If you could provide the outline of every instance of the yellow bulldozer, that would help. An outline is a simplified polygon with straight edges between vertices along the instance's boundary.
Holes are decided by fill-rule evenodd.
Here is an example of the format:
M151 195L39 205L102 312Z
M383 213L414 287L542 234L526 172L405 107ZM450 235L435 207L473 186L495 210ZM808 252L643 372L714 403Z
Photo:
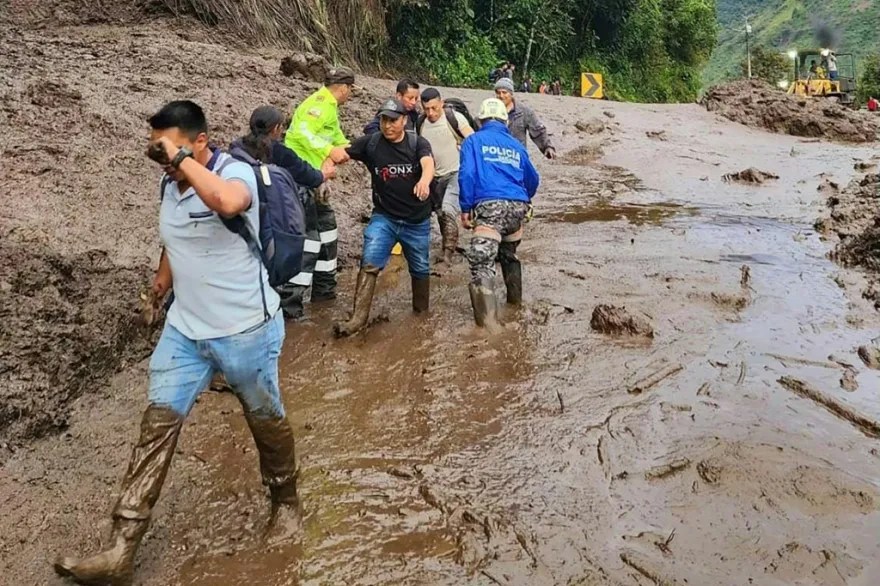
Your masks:
M794 69L794 81L789 84L788 93L792 95L817 97L821 97L835 100L844 105L851 106L855 105L856 78L855 63L853 55L849 53L838 54L828 49L811 49L789 51L789 56L792 60ZM832 61L836 63L836 72L832 65Z

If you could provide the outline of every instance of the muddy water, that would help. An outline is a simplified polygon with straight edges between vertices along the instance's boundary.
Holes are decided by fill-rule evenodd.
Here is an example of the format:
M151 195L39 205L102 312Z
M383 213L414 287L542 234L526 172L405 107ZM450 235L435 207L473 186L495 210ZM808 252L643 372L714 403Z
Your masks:
M876 317L834 281L840 269L825 259L827 247L813 232L813 167L829 160L791 164L788 138L756 138L764 166L790 182L767 188L744 188L702 179L704 169L672 165L661 175L638 174L640 150L629 144L626 131L607 160L620 167L543 165L544 187L539 213L522 248L527 283L525 308L506 312L507 331L489 340L471 328L463 264L434 277L432 315L418 319L408 312L408 277L400 261L383 275L370 331L345 342L330 339L330 324L350 300L314 310L311 324L289 326L282 372L286 401L299 436L306 519L302 542L268 552L246 540L235 550L197 550L182 567L180 584L238 583L234 577L246 575L267 584L845 584L872 578L880 520L880 445L848 422L777 383L783 375L798 378L877 421L878 373L864 369L852 350L878 333ZM623 304L650 317L658 334L653 343L609 339L589 331L590 311L599 302ZM855 372L859 390L843 391L839 382L848 364ZM723 158L743 167L752 154L727 151ZM836 147L831 156L842 165L854 152ZM205 454L207 460L222 459L223 445ZM747 132L724 125L734 142ZM235 434L247 439L240 422L230 419ZM634 118L632 135L642 134Z
M409 277L399 258L382 275L369 331L342 342L330 337L331 323L349 308L353 273L343 273L338 302L311 308L311 322L288 326L281 373L284 398L297 435L305 518L301 540L271 549L260 544L268 507L259 483L255 451L233 396L206 393L188 423L140 559L138 585L303 584L645 585L650 584L876 584L880 526L880 445L853 424L779 384L778 378L794 377L870 419L878 420L880 376L860 363L853 349L880 334L877 315L841 285L856 277L825 260L826 246L810 228L821 204L816 190L821 172L846 180L854 158L868 158L868 151L762 134L716 120L693 107L608 106L571 99L528 97L546 118L562 153L579 147L587 137L572 130L575 121L613 107L616 117L602 137L607 155L589 166L540 161L543 184L536 215L520 251L525 264L525 307L504 312L506 332L489 339L473 328L463 263L433 275L431 315L416 318L409 312ZM117 382L104 404L81 405L70 433L18 457L0 476L0 506L16 543L1 543L0 584L55 584L46 563L59 549L94 550L107 531L103 519L125 463L134 427L122 411L141 408L143 372ZM653 341L610 339L589 330L591 310L599 303L612 303L647 316L657 332ZM777 174L781 180L758 187L725 184L721 175L751 166ZM849 367L859 389L845 391L839 383ZM667 142L651 141L645 132L666 129ZM455 90L470 101L481 94Z

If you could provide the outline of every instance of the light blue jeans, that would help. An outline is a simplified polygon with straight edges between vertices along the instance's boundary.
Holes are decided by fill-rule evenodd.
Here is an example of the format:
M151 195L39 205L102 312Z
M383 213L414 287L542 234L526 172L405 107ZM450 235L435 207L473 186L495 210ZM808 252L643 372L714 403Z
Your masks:
M247 412L261 418L275 418L285 416L280 394L278 372L278 360L285 335L283 314L279 311L274 318L241 333L221 338L195 341L187 338L167 322L150 361L150 386L148 396L150 404L168 407L183 416L188 414L201 392L207 388L215 373L222 373Z
M417 223L412 223L374 211L364 233L364 243L361 266L371 265L380 269L384 269L390 258L395 243L400 243L412 277L420 280L429 278L430 272L429 256L431 231L430 216Z

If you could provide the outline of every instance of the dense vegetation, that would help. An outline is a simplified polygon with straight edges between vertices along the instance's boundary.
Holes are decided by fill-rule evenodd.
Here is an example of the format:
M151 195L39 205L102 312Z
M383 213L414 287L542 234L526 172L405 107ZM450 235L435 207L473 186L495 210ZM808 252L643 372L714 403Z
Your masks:
M745 53L745 18L749 17L753 32L751 38L753 45L761 45L782 54L792 49L814 49L830 46L840 53L853 53L856 58L856 71L862 73L866 57L880 49L880 2L869 0L717 0L718 20L718 44L704 73L704 81L706 85L740 75L740 64Z
M449 0L416 0L403 3L388 13L387 20L391 49L439 82L454 85L485 86L489 71L501 61L509 60L518 67L517 81L526 73L536 82L561 78L567 94L576 89L581 71L594 71L605 75L608 92L612 98L657 102L694 100L701 85L700 72L710 55L716 39L715 0Z

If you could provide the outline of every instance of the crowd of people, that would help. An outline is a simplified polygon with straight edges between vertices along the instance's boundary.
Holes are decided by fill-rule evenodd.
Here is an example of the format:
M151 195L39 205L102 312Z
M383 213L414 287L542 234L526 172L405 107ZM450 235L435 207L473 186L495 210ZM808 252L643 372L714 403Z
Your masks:
M522 266L516 254L540 179L525 147L528 136L550 160L557 155L546 129L534 111L516 100L512 77L500 76L494 84L495 96L484 100L474 118L460 100L444 100L437 88L422 89L412 80L401 80L394 95L383 102L360 138L348 139L340 128L338 107L350 99L356 76L349 68L330 69L322 87L296 107L289 122L277 108L262 105L251 114L248 133L224 151L211 143L206 115L200 106L187 100L169 102L151 117L148 156L164 170L160 191L159 233L163 247L152 290L157 302L167 300L166 323L149 363L148 404L112 516L111 538L105 550L87 558L61 557L53 564L57 573L81 584L130 584L135 556L164 483L183 424L201 392L220 373L240 402L258 451L262 481L268 488L272 508L265 538L269 544L286 541L299 531L300 515L293 433L280 396L278 362L285 335L285 319L302 320L307 293L312 303L336 298L336 226L330 183L340 166L356 160L367 166L371 177L373 211L363 234L363 249L351 316L334 324L336 336L350 336L366 327L378 276L389 261L394 245L401 244L412 280L412 311L422 314L430 308L431 217L436 214L442 238L440 262L454 262L461 227L473 233L465 254L471 273L468 289L476 324L491 331L499 330L495 287L496 263L500 264L509 305L522 301ZM303 217L300 257L288 280L276 284L278 268L266 259L282 256L280 238L268 246L262 236L279 200L269 200L266 192L294 187L298 198L290 201Z
M519 91L523 93L535 93L553 95L563 95L562 81L558 77L550 82L543 80L537 86L530 75L526 75L522 80L519 86ZM489 83L493 85L502 79L510 79L513 83L516 66L509 62L505 63L494 69L489 74Z

